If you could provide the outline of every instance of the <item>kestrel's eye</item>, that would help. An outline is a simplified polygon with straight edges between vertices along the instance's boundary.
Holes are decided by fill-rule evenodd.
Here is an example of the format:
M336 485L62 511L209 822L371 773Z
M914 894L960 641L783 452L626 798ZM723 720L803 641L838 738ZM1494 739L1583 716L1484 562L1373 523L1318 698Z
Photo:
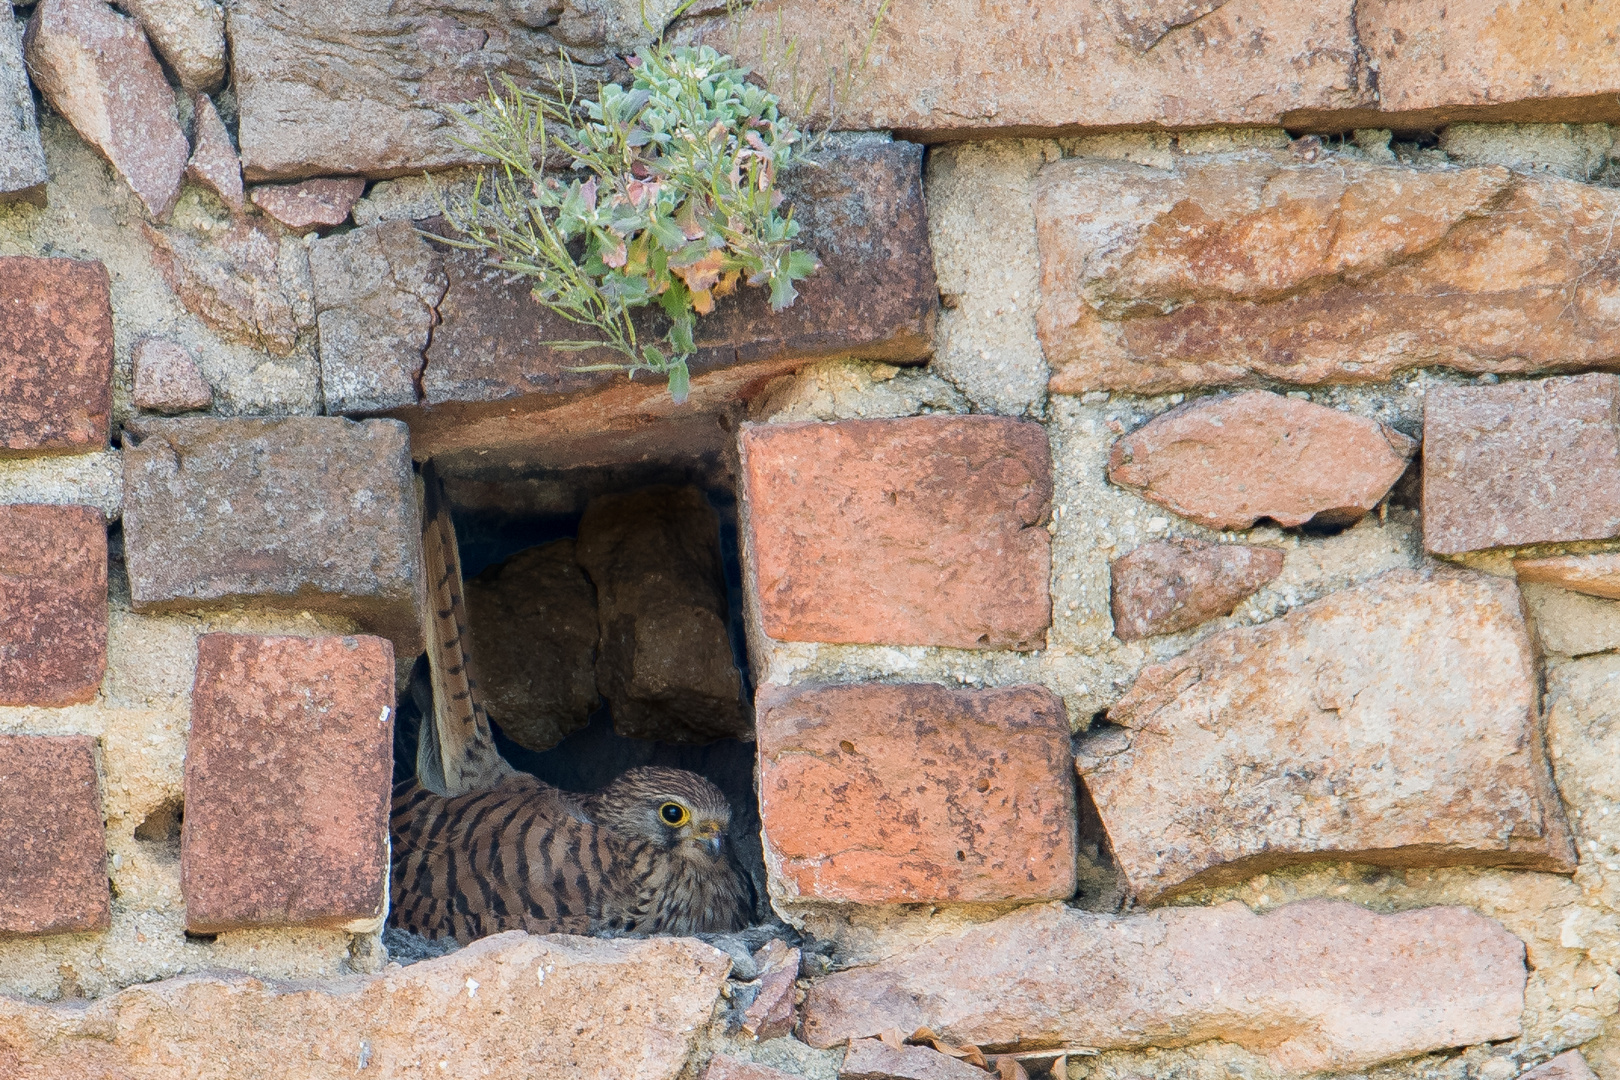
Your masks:
M665 802L660 808L659 814L663 822L670 827L678 828L687 824L690 818L689 813L685 807L676 802Z

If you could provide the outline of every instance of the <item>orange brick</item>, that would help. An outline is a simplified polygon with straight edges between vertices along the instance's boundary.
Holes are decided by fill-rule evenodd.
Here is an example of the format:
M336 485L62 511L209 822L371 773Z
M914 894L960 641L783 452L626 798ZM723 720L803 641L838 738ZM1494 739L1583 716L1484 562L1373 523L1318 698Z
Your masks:
M100 793L94 757L94 740L87 736L24 736L0 736L0 934L43 934L106 929L110 924L110 898Z
M0 705L29 705L53 707L86 702L95 697L105 671L108 620L106 524L98 510L82 506L0 505Z
M109 438L113 345L109 274L103 264L66 258L0 257L0 451L90 451L105 448Z
M1076 887L1077 814L1068 723L1062 702L1046 689L1029 685L970 692L931 685L855 685L805 688L762 687L756 699L761 811L767 861L780 884L801 897L861 903L878 903L1066 898Z
M1044 527L1052 497L1050 452L1044 431L1037 423L987 416L929 416L903 419L749 426L742 433L743 484L752 574L763 632L777 640L1027 649L1043 648L1050 619L1050 536Z

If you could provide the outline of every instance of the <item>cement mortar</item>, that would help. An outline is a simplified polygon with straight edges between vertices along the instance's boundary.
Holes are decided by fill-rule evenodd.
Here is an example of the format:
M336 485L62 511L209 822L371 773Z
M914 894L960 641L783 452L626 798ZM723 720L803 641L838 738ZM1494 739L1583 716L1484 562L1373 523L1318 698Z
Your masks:
M97 453L0 459L0 505L16 504L87 505L100 510L110 523L122 517L123 469L119 451L106 451Z

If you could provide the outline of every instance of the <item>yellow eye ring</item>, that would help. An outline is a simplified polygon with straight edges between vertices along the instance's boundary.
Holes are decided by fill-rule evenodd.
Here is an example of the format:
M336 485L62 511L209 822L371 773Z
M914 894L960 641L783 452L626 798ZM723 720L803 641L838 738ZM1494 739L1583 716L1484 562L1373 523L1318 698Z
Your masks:
M666 802L659 808L659 815L664 824L673 828L679 828L687 824L690 819L690 813L684 806L675 802Z

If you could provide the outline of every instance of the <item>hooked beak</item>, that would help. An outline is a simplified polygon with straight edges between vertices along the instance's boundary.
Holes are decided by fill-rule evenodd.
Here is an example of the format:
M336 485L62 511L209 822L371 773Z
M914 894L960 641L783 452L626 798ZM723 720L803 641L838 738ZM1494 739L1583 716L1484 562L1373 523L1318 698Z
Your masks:
M701 843L711 856L718 857L723 846L725 835L718 822L710 820L702 822L696 826L694 833Z

